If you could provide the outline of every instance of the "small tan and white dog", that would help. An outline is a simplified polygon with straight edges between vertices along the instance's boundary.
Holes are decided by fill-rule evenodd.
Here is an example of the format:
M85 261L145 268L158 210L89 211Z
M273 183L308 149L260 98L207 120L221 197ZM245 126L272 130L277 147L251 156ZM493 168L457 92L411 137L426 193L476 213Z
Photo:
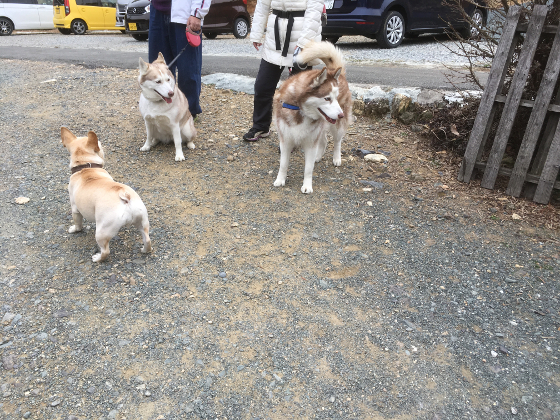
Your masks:
M305 157L304 181L301 189L302 193L313 193L312 180L314 164L320 161L325 152L327 144L326 131L330 130L334 140L333 165L341 166L341 142L347 128L352 123L352 98L345 76L344 60L341 52L329 42L309 42L296 58L299 63L304 64L316 59L322 60L327 67L320 70L311 70L302 72L288 78L275 95L274 102L273 120L277 128L280 144L280 168L273 186L284 186L291 152L296 145L303 149Z
M69 228L68 233L74 233L82 230L83 217L96 223L96 240L100 248L100 252L92 256L93 263L105 260L109 254L109 242L119 231L121 227L132 224L140 231L144 245L140 252L147 253L152 250L149 234L149 224L147 210L139 195L129 186L115 182L103 167L104 161L104 153L96 135L93 131L89 131L87 137L77 138L67 127L61 127L61 134L62 143L70 153L70 167L72 173L68 187L74 225Z
M146 131L146 142L140 151L148 151L159 142L167 143L172 141L175 146L175 161L181 161L185 159L182 149L182 144L185 140L189 149L195 149L194 140L197 134L189 107L187 99L183 93L176 85L174 77L165 62L163 55L159 53L158 57L151 65L139 58L139 73L138 81L142 91L139 102L139 109L145 123Z

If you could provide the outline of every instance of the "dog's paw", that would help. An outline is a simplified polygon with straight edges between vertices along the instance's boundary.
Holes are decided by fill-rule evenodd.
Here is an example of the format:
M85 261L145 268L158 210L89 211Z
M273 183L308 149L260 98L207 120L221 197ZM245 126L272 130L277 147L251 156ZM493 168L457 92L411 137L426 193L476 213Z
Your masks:
M195 145L192 141L187 143L187 147L192 150L195 149L196 146Z
M322 159L322 156L317 156L315 160L315 163L319 163Z
M285 186L285 178L284 180L280 179L276 179L273 185L276 187L281 187Z
M73 233L81 231L83 229L79 229L74 225L72 226L68 229L68 233Z
M141 252L144 253L148 253L152 252L152 250L151 241L141 248Z
M335 157L334 159L333 157L333 162L334 166L341 166L342 161L340 157Z
M104 260L104 258L102 258L102 254L101 253L97 253L92 256L92 261L95 262L100 262Z
M311 185L307 185L303 184L301 188L301 192L305 194L309 194L313 192L312 186Z
M180 153L176 153L175 157L175 161L184 161L185 159L185 158L182 152Z
M150 150L150 146L145 144L144 146L139 149L142 151L148 151Z

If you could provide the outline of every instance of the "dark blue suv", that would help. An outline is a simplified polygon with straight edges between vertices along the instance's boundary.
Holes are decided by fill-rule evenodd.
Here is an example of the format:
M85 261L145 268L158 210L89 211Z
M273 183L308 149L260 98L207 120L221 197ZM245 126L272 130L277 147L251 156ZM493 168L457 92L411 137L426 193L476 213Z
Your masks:
M327 24L322 29L323 38L334 43L343 35L360 35L377 39L379 45L383 48L394 48L401 44L404 37L416 37L422 33L434 33L443 32L450 29L449 24L465 37L478 35L476 27L465 20L457 9L448 4L453 0L326 0L327 18ZM479 25L485 24L487 19L487 11L485 2L481 0L473 2L468 0L460 0L460 5L471 18L475 22Z

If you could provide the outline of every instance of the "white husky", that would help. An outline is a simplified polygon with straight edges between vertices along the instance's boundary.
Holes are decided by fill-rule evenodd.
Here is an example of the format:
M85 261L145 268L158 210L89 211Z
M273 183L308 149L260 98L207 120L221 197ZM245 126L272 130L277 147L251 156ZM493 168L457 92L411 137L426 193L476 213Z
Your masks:
M311 193L314 163L321 160L327 145L326 133L329 128L334 140L333 165L341 166L341 142L348 126L352 120L352 99L345 76L344 62L341 52L329 42L309 42L297 57L300 63L307 63L318 58L325 62L326 68L301 72L287 79L274 97L274 106L273 119L279 135L281 157L279 171L274 186L284 186L291 152L296 145L303 149L305 157L304 181L301 189L302 193Z
M184 161L184 157L182 149L182 142L186 140L188 149L195 149L193 141L197 135L193 120L188 106L188 102L185 96L176 85L174 77L165 62L163 55L159 53L158 57L151 65L139 59L139 73L138 81L142 91L139 102L139 108L145 123L147 137L144 146L139 150L148 151L159 142L173 142L176 150L175 161Z

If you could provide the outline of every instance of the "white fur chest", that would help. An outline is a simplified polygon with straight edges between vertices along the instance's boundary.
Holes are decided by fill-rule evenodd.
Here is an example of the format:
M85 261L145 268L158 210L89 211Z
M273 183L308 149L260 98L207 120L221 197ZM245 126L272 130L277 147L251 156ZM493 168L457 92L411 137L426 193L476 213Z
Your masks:
M295 124L281 118L277 118L275 122L277 127L278 131L283 133L283 140L298 147L311 146L317 142L319 138L325 135L327 124L325 121L317 120L313 120L305 116L300 124Z
M139 108L141 114L144 119L146 124L150 124L154 131L161 140L164 140L172 138L173 132L173 126L177 123L178 117L176 108L172 104L168 104L164 101L151 101L145 98L143 94L140 95Z

